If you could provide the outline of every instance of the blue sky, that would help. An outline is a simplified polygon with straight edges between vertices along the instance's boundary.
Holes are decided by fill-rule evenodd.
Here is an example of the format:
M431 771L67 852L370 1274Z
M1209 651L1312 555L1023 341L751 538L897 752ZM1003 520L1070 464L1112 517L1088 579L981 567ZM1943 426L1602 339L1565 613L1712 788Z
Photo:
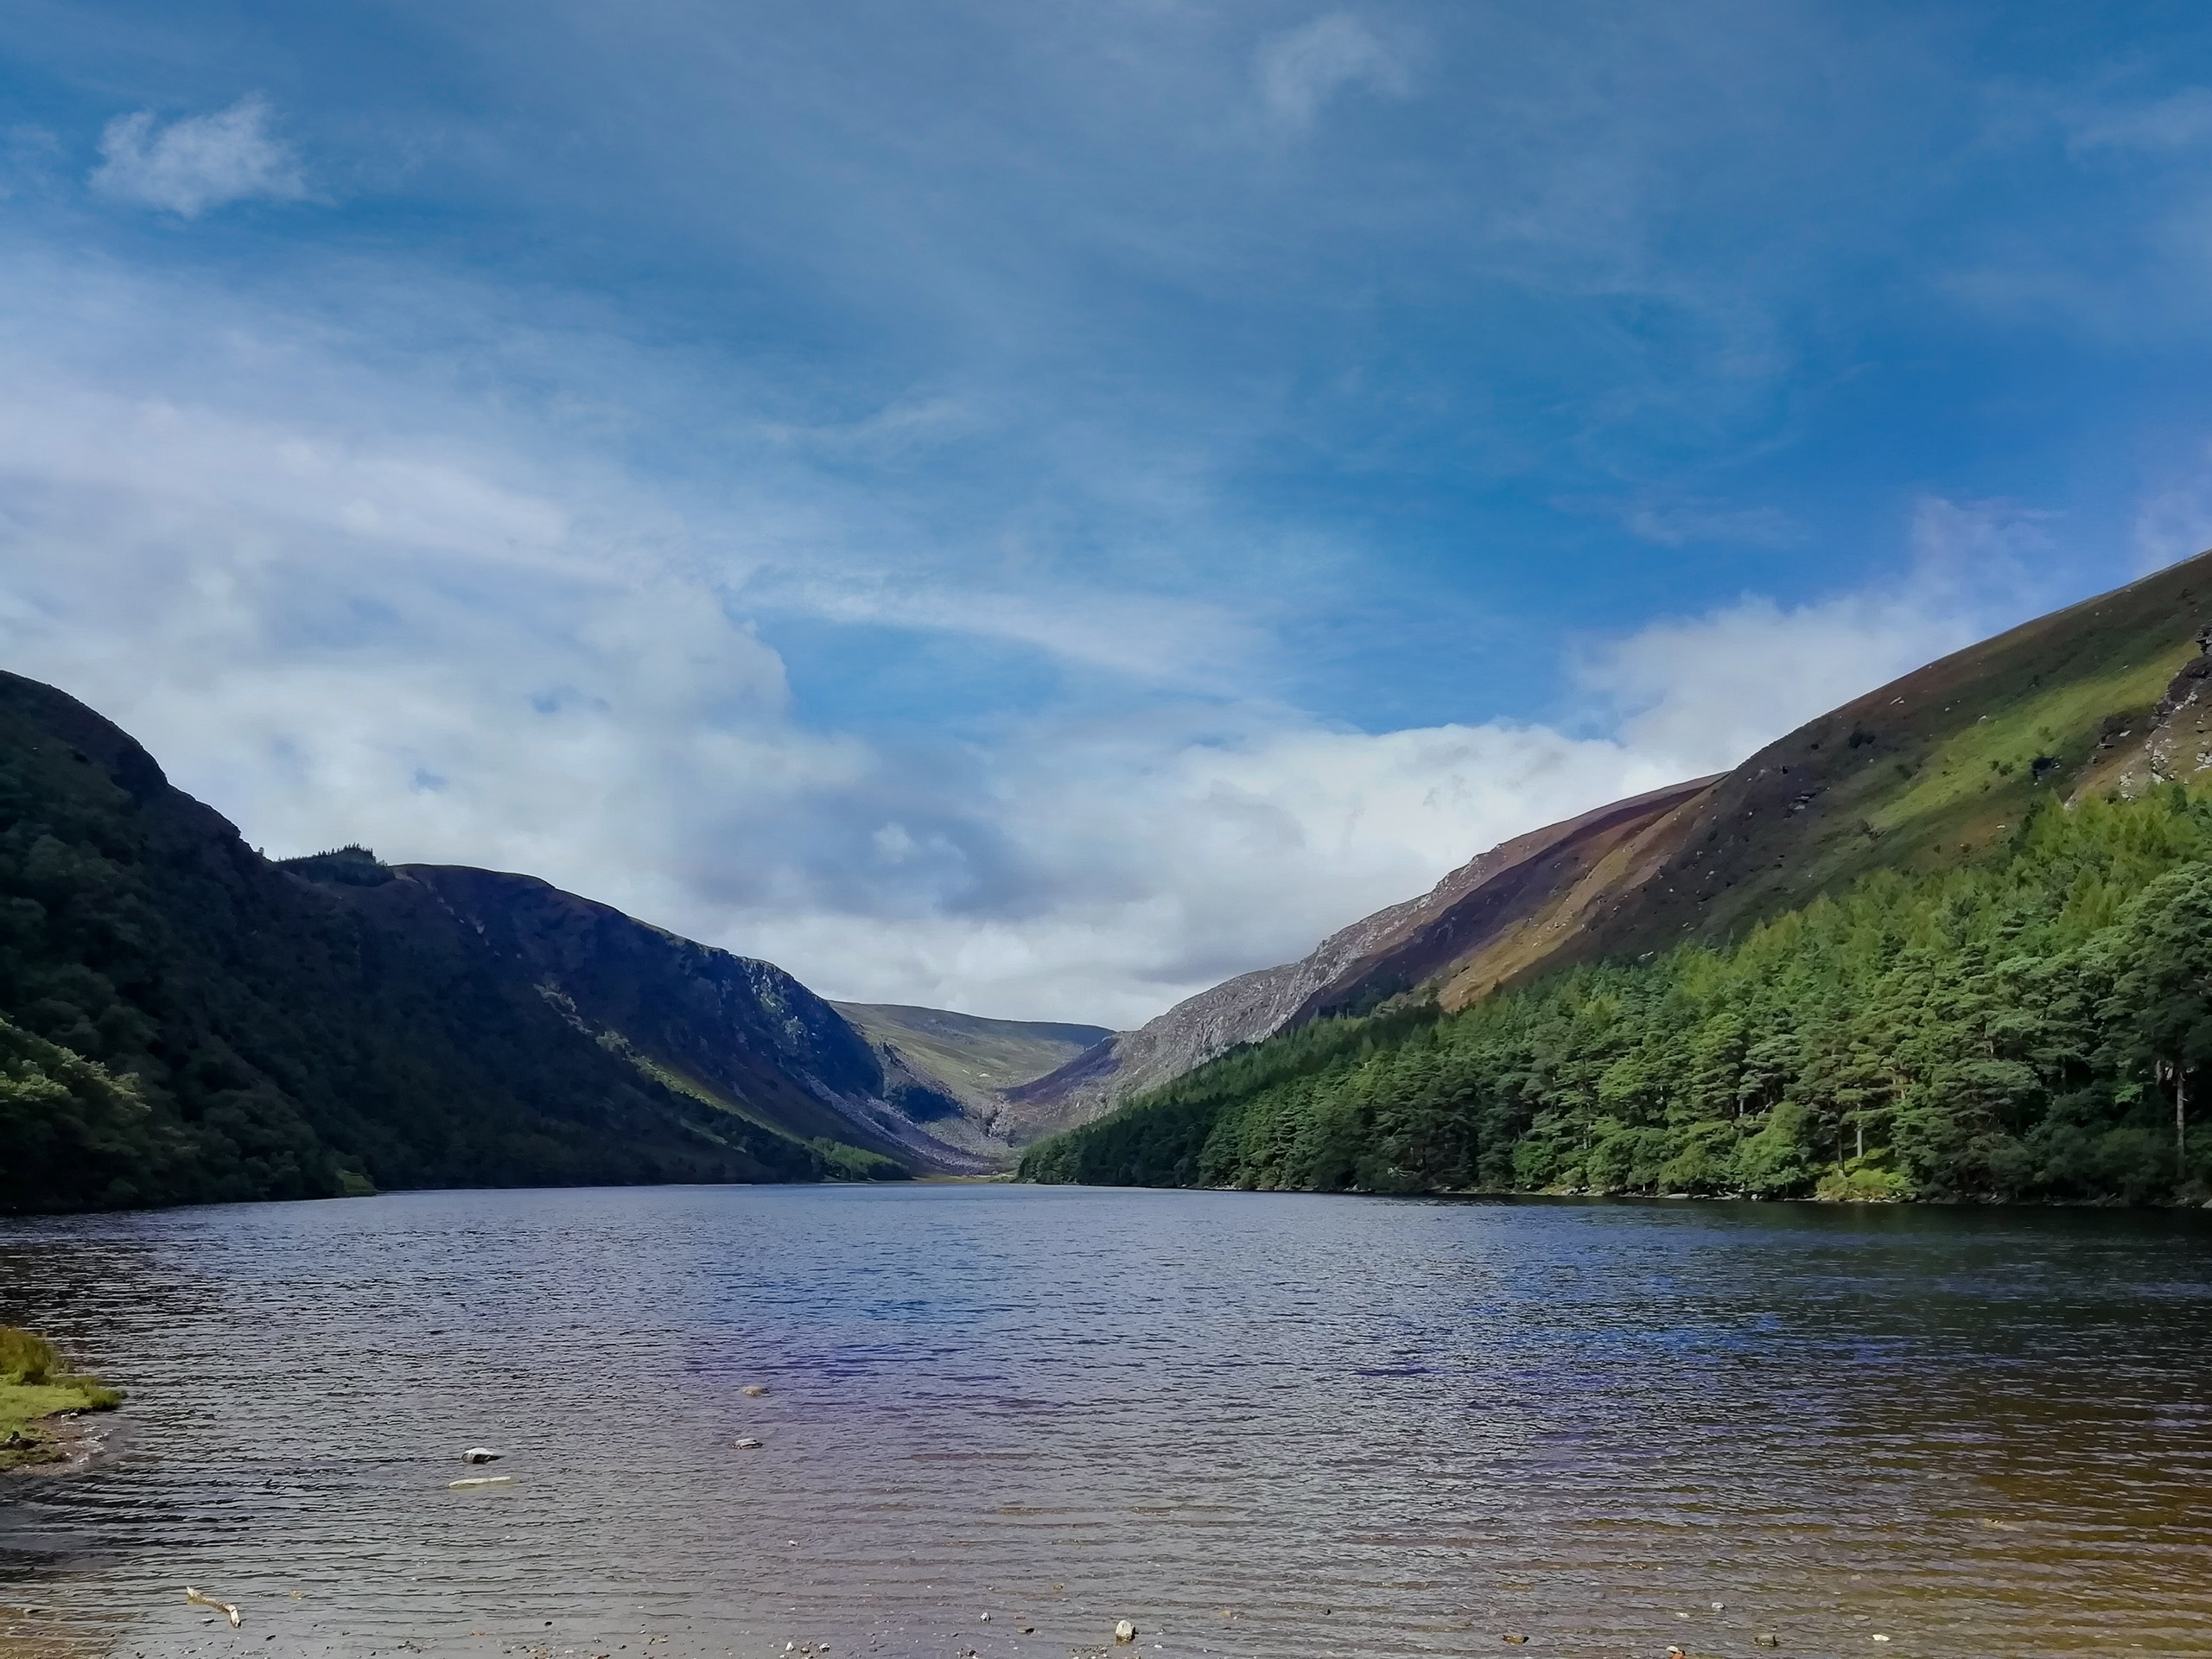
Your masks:
M2185 6L1211 4L119 5L0 6L0 660L92 702L273 853L363 836L388 856L518 867L792 969L828 994L1122 1024L1415 891L1500 837L1632 790L1730 763L1796 721L1969 639L2212 543L2212 20Z

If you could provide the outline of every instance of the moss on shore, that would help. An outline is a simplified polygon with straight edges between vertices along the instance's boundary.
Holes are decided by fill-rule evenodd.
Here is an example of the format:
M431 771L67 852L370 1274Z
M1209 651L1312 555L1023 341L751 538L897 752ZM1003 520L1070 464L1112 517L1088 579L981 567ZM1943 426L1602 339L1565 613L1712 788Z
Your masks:
M52 1343L31 1332L0 1325L0 1470L48 1461L60 1453L54 1428L57 1420L79 1414L111 1409L120 1402L122 1393L93 1377L67 1372Z

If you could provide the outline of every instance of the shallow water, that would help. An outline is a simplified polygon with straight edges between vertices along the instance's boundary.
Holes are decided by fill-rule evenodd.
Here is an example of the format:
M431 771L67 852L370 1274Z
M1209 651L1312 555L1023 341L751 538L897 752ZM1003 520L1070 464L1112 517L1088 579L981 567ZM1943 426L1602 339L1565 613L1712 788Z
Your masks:
M1745 1654L1768 1631L1789 1656L2212 1652L2212 1233L2203 1217L1677 1204L1472 1203L979 1186L446 1192L0 1224L0 1320L41 1325L131 1393L109 1461L87 1474L0 1480L0 1653L759 1655L827 1642L834 1653L1057 1659L1133 1618L1143 1655ZM498 1446L512 1486L454 1492L463 1446ZM182 1602L188 1582L242 1607L240 1632Z

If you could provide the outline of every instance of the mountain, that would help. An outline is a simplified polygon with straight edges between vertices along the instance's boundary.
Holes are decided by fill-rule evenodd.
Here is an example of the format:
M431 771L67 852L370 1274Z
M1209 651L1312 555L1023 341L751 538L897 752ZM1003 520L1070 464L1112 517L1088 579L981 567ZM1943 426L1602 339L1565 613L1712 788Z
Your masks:
M400 865L393 879L420 885L581 1031L673 1091L796 1140L845 1142L930 1172L976 1173L995 1167L1003 1149L984 1135L966 1133L960 1102L930 1077L887 1063L840 1011L777 966L692 942L531 877L460 867Z
M1770 745L1656 823L1624 867L1563 891L1545 919L1559 924L1543 947L1468 954L1435 980L1443 1007L1463 1007L1494 986L1567 961L1655 951L1690 938L1713 942L1882 868L1923 873L1952 867L1991 848L2041 799L2140 789L2156 778L2195 778L2206 756L2180 741L2202 711L2195 698L2206 669L2200 634L2212 614L2212 555L2201 555L2115 591L2039 619L1948 657L1846 704Z
M1859 1146L1875 1098L1893 1099L1873 1143L1916 1192L2108 1191L2036 1140L2069 1099L2103 1137L2149 1135L2130 1115L2198 1058L2132 1031L2120 1002L2090 1006L2050 1051L2007 1055L2013 1034L2056 1017L2012 985L1978 979L2004 940L2040 939L2043 967L2119 996L2116 963L2190 938L2187 920L2123 910L2163 880L2183 881L2199 854L2189 785L2212 768L2203 692L2212 683L2212 556L2203 556L1953 655L1808 723L1726 774L1611 807L1486 853L1424 899L1349 929L1302 966L1236 980L1165 1017L1184 1044L1161 1067L1180 1078L1026 1161L1031 1173L1280 1179L1231 1145L1267 1114L1281 1144L1332 1145L1330 1179L1433 1184L1382 1148L1421 1148L1465 1177L1483 1100L1519 1099L1489 1122L1483 1179L1510 1185L1581 1165L1528 1152L1541 1122L1580 1122L1585 1152L1632 1133L1648 1154L1707 1121L1684 1102L1730 1067L1743 1089L1726 1122L1750 1122L1744 1103L1794 1076L1789 1110ZM1806 1058L1805 1045L1855 1043L1870 1058L1923 1038L1936 1046L1925 1076L1866 1058L1857 1082ZM1812 967L1777 940L1831 940L1847 914L1885 918L1853 956ZM1769 1005L1764 983L1730 978L1754 962L1770 976L1809 975L1830 1022L1818 1030L1814 1002ZM1908 1121L1946 1142L2004 1149L1983 1174L1892 1129ZM1078 1091L1119 1058L1096 1049L1030 1090ZM2012 1121L1968 1128L1956 1115L2001 1075ZM1902 1007L1942 981L1951 1001L1910 1033ZM1754 1027L1768 1030L1761 1081L1746 1081L1739 1039ZM1693 1088L1683 1047L1709 1014L1712 1049ZM1188 1071L1182 1064L1264 1027L1270 1039ZM1513 1021L1560 1022L1535 1050L1503 1034ZM1981 1031L1957 1010L2003 1007L2003 1031ZM2189 1029L2202 994L2160 1006ZM1673 1153L1634 1166L1689 1179ZM2139 1147L2108 1153L2111 1167L2145 1168ZM1638 1088L1615 1068L1639 1044ZM1818 1160L1802 1146L1796 1178L1809 1187ZM1642 998L1674 999L1640 1028ZM1881 1023L1851 997L1887 997ZM1984 1070L1966 1079L1945 1071L1964 1056ZM1589 1072L1582 1094L1558 1081L1580 1067ZM2184 1136L2167 1179L2189 1166Z
M1047 1075L1007 1090L1009 1116L1038 1135L1083 1123L1222 1054L1324 1014L1361 1013L1413 993L1455 1009L1562 963L1727 937L1763 917L1880 867L1933 868L1986 845L2057 779L2077 794L2194 773L2212 760L2203 713L2202 671L2190 618L2212 610L2212 565L2202 556L1965 650L1846 705L1771 745L1733 771L1627 799L1502 843L1446 877L1432 893L1352 924L1299 962L1239 976L1187 1000L1135 1032L1116 1034Z
M0 674L0 1208L16 1210L321 1195L385 1186L635 1181L816 1179L834 1173L902 1173L888 1160L855 1148L810 1146L670 1090L579 1030L524 976L510 970L426 887L365 865L321 880L261 859L217 813L173 788L142 747L75 700L36 682Z
M778 968L692 943L530 877L438 865L389 867L359 847L276 863L261 857L216 812L170 786L154 759L120 729L53 687L0 673L0 1211L315 1196L405 1186L903 1177L912 1172L980 1172L1002 1164L1007 1150L980 1107L990 1080L1046 1066L1094 1029L1046 1027L1022 1049L1019 1027L974 1020L976 1056L961 1058L962 1016L902 1012L946 1022L947 1036L912 1064L884 1053L836 1009Z
M1004 1090L1008 1118L1036 1134L1093 1121L1120 1101L1177 1077L1214 1057L1322 1015L1360 1013L1423 984L1442 970L1521 941L1548 939L1560 925L1554 909L1559 894L1636 866L1647 835L1714 782L1707 778L1633 798L1508 841L1450 874L1427 895L1384 910L1341 930L1299 962L1245 974L1183 1001L1135 1032L1111 1034L1049 1074Z

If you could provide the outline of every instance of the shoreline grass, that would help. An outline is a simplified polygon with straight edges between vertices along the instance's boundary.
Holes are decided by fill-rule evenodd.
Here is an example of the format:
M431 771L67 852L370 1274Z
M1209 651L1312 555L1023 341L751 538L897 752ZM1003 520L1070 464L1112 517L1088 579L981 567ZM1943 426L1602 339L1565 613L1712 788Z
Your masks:
M68 1372L53 1343L32 1332L0 1325L0 1470L46 1462L62 1453L53 1426L58 1420L113 1408L122 1402L122 1393L92 1376Z

